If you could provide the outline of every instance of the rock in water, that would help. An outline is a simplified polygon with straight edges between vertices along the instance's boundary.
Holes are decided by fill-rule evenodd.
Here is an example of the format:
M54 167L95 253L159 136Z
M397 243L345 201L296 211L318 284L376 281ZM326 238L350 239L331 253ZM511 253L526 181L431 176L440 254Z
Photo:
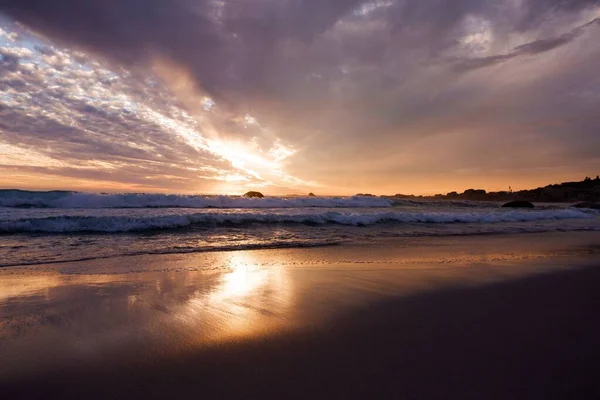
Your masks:
M245 192L244 197L255 198L262 198L265 196L261 193L256 191L250 191L246 193Z
M314 193L313 194L312 192L307 195L310 197L316 197Z
M513 208L534 208L534 206L531 202L525 201L512 201L502 205L502 207Z

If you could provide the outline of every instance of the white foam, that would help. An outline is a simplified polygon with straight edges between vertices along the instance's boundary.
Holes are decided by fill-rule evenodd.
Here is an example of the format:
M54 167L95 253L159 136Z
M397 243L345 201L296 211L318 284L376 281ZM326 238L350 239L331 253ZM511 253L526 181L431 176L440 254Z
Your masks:
M464 212L460 211L444 212L413 212L409 211L395 212L342 212L334 211L305 213L252 211L242 212L203 212L187 214L152 216L63 216L34 218L0 221L0 232L8 233L29 232L67 233L74 232L124 232L182 228L197 225L227 225L297 223L318 225L325 224L336 224L354 226L364 226L382 223L401 223L456 224L473 223L490 224L502 222L521 222L594 218L596 214L576 209L561 209L559 210L524 211L514 210L497 210L490 212Z
M206 208L291 208L314 207L332 208L341 207L389 207L393 205L392 201L386 198L357 196L349 197L278 197L250 198L235 196L206 196L151 194L105 194L70 192L35 192L6 190L0 192L0 207L42 207L67 209L68 208L86 208L90 209L105 208L140 208L163 207Z

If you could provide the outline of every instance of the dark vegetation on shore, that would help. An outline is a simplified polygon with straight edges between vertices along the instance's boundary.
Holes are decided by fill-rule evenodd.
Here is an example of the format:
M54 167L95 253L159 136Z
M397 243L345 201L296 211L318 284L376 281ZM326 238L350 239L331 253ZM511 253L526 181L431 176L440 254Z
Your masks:
M587 177L582 181L578 182L566 182L558 184L554 184L529 190L488 192L482 189L470 189L466 190L462 193L452 192L445 194L437 194L434 196L421 196L397 194L391 197L395 198L418 199L470 200L481 201L519 201L542 202L585 202L591 205L600 201L600 177L598 176L594 179Z

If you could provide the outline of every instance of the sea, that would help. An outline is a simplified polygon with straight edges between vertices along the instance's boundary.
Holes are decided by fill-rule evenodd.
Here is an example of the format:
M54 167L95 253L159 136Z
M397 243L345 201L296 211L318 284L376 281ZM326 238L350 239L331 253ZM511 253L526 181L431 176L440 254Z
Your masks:
M0 267L78 261L129 255L164 254L280 248L295 248L355 244L368 246L388 241L392 244L405 238L476 235L505 235L519 233L586 231L600 231L600 214L598 210L574 208L567 204L538 204L532 209L518 209L502 208L500 203L467 201L439 201L424 199L399 199L365 196L341 197L280 197L248 198L236 196L206 196L151 194L108 194L59 191L42 192L38 191L0 190Z

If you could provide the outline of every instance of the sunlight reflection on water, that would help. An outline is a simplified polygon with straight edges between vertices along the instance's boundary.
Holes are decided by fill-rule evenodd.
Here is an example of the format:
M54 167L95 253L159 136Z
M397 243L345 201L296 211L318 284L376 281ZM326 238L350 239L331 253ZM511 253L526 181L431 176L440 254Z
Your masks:
M220 275L218 283L211 291L196 291L192 297L180 307L175 318L191 326L195 325L209 313L214 322L211 328L211 333L205 334L203 340L225 340L235 337L257 335L285 322L288 309L292 308L293 293L290 280L285 269L280 266L265 268L258 267L254 261L252 252L237 252L230 256L230 272Z
M98 273L98 267L76 274L62 274L60 270L38 274L32 269L23 269L20 274L5 274L0 280L0 340L10 342L10 348L0 348L0 356L13 361L0 368L0 375L36 368L50 368L53 364L75 359L79 362L106 354L137 350L142 352L183 351L200 345L265 334L289 325L289 314L293 307L294 293L287 269L277 265L266 267L255 260L256 252L236 252L221 255L221 261L225 267L214 271L152 271L144 273ZM120 259L121 266L127 260ZM109 265L107 261L98 265Z

